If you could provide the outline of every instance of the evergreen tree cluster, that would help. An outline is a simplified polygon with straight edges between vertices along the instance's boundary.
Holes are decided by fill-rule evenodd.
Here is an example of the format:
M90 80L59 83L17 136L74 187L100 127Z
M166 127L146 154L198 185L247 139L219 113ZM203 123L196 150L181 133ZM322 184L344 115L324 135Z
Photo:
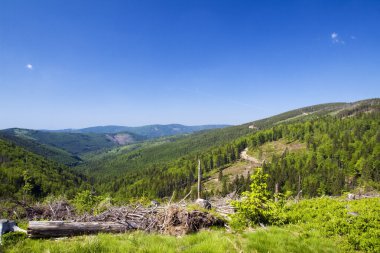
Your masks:
M296 123L280 124L266 130L262 130L219 147L200 153L184 156L172 162L165 162L159 163L129 172L124 176L100 185L101 191L112 192L120 199L127 199L133 196L162 197L171 196L174 190L178 192L178 197L183 196L189 192L196 182L197 159L201 160L202 174L206 174L211 171L218 171L240 159L239 155L247 146L251 149L255 149L268 142L284 139L290 142L297 140L306 144L307 148L304 152L291 153L286 150L281 156L274 156L263 164L263 171L271 176L268 180L268 188L273 191L276 183L278 183L280 192L291 192L294 196L302 189L304 195L313 196L326 194L335 195L354 188L363 183L370 184L376 187L380 181L379 170L380 141L379 112L345 118L327 116ZM243 192L249 185L247 178L238 175L230 183L226 177L221 176L222 186L221 192L213 192L211 193L224 195L232 191Z
M303 194L308 196L329 195L338 195L345 191L349 191L360 185L367 185L378 187L380 180L380 120L378 112L371 114L364 114L358 117L350 117L342 119L337 119L333 117L325 117L321 119L299 123L278 126L273 129L276 135L291 141L298 140L306 143L307 147L307 151L300 153L291 153L286 150L281 156L273 156L270 162L263 164L264 172L270 175L269 184L270 189L274 189L276 183L278 183L283 192L290 191L295 193L301 190ZM255 142L251 142L251 148L255 147Z
M297 195L300 189L305 196L332 195L337 195L361 185L368 185L378 188L380 180L380 117L378 112L357 115L354 117L340 117L326 116L301 122L286 124L280 124L266 130L259 131L254 134L239 139L229 144L195 155L183 157L173 162L155 166L128 174L127 176L115 181L114 189L120 197L139 196L150 196L159 197L170 196L174 190L179 190L179 196L186 194L196 182L196 170L197 158L201 159L201 166L204 174L215 169L221 169L239 159L239 153L247 147L254 149L267 142L284 139L290 142L297 140L306 144L307 148L304 152L293 153L286 150L279 156L273 155L272 159L264 162L263 167L264 173L269 174L268 184L269 190L274 191L276 182L278 183L280 192ZM248 188L247 179L238 175L231 183L222 176L222 191L212 193L224 195L232 191L242 192Z
M6 141L0 139L0 199L27 200L32 199L36 200L51 195L65 195L72 198L76 192L85 185L82 177L70 171L68 167L48 160L40 156L27 151Z

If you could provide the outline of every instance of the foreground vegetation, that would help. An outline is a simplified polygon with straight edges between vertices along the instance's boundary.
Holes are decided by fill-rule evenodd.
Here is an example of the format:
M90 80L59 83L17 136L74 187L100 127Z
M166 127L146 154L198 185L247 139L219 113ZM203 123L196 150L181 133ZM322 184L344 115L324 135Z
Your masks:
M252 182L250 186L251 190L242 193L243 197L242 200L231 202L236 209L236 213L232 215L231 226L239 229L247 227L253 227L259 224L265 224L281 226L287 224L291 224L300 226L305 235L315 235L315 233L325 238L330 238L339 243L339 247L345 251L359 250L369 252L380 252L380 198L365 198L357 200L348 200L343 196L339 198L328 197L326 196L319 198L307 199L300 202L296 201L286 201L283 194L279 194L271 195L267 188L268 174L264 174L262 169L259 167L251 178Z
M343 251L347 252L357 250L367 252L380 252L380 198L369 198L365 199L348 201L341 198L337 198L323 197L323 198L304 200L297 204L288 205L285 210L286 222L296 224L302 228L305 236L312 236L316 233L323 237L333 239Z
M4 235L5 252L359 252L380 252L380 198L370 198L350 201L343 198L322 197L308 200L303 200L298 203L291 201L284 203L281 213L281 223L264 228L257 226L254 221L251 228L245 228L229 231L222 229L203 231L199 233L178 237L156 234L149 234L142 232L132 232L124 234L102 234L91 236L84 236L68 238L59 240L47 239L19 239L11 234Z

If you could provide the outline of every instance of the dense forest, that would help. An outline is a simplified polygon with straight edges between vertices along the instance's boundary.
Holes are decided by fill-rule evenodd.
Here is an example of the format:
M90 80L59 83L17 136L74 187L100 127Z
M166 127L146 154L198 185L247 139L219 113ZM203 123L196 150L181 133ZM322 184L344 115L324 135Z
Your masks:
M115 196L121 199L137 196L162 197L169 196L175 191L180 195L187 194L196 181L196 160L200 159L203 172L206 176L209 171L218 171L239 159L240 152L247 147L252 150L258 148L265 143L281 139L291 142L297 140L306 144L306 151L294 153L286 151L278 156L274 156L263 164L264 172L270 175L268 187L273 191L277 182L281 192L295 195L301 190L305 196L338 195L345 191L350 191L356 187L365 185L378 188L380 179L379 165L380 151L380 120L379 111L368 113L360 113L346 117L342 115L317 117L299 122L279 124L269 129L258 131L245 137L241 137L227 144L201 152L188 155L171 162L166 162L143 166L129 172L124 176L98 185L99 189L106 192L116 192ZM225 182L224 193L237 189L246 189L249 184L249 179L239 176L232 182ZM136 156L140 156L140 150L126 155L132 163ZM213 192L210 194L223 194L223 192Z
M31 201L43 198L49 195L65 195L69 198L75 196L76 193L85 187L84 177L71 171L68 167L48 160L40 156L27 151L8 142L0 139L0 199Z
M378 112L354 117L350 117L338 120L333 117L326 117L322 119L275 127L272 131L267 131L262 140L269 141L285 137L288 141L297 140L305 142L307 146L307 151L300 153L291 153L285 152L279 157L273 156L270 162L263 164L264 171L270 175L269 186L273 190L277 182L283 192L290 191L294 193L302 190L304 195L311 197L325 195L339 195L345 191L349 191L360 185L371 185L378 188L380 180L380 122ZM259 135L249 143L252 148L258 147L261 135Z

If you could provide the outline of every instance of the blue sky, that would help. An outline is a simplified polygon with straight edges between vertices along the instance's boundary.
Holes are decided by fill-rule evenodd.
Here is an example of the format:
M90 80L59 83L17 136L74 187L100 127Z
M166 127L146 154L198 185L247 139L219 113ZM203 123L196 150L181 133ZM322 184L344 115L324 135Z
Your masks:
M320 103L341 101L348 102L380 96L380 1L375 0L339 1L313 1L309 0L291 1L182 0L168 1L161 0L111 1L37 1L1 0L0 8L0 128L17 127L43 129L75 128L111 124L135 126L149 124L183 123L188 125L221 123L240 124L296 108Z

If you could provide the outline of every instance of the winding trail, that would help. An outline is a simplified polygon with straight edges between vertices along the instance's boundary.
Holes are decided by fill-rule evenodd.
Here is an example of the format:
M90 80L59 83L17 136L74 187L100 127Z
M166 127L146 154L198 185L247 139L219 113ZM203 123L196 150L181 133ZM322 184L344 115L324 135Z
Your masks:
M246 148L240 153L240 157L244 160L254 163L256 165L260 166L262 165L262 161L260 161L257 159L247 154L248 150L248 148Z

